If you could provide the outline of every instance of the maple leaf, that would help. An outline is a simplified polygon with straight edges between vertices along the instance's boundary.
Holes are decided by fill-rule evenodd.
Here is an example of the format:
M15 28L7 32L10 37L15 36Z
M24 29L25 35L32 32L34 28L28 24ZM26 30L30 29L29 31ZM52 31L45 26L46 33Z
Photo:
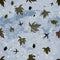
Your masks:
M57 0L58 6L60 5L60 0Z
M56 20L52 20L51 23L53 24L57 24L57 21Z
M57 33L56 31L56 37L57 35L59 39L60 37L60 29Z
M35 55L31 54L30 54L27 60L36 60L34 59Z
M14 32L14 28L12 27L10 27L10 32Z
M43 48L45 53L48 54L49 51L50 53L50 48L48 46L47 48Z
M0 36L4 38L4 34L3 33L2 28L0 28Z
M44 10L42 10L44 11L40 14L44 16L43 17L44 19L47 15L48 17L48 14L51 12Z
M4 7L4 1L6 0L0 0L0 4Z
M15 8L15 10L18 15L19 12L22 16L23 13L23 9L24 10L21 4L19 7Z
M31 24L29 23L30 28L31 26L31 32L34 32L39 31L38 27L42 25L40 24L38 24L34 22Z
M19 40L18 40L20 44L20 47L23 43L24 45L26 41L26 39L19 36Z
M4 57L3 55L0 59L0 60L4 60L5 55Z
M37 1L35 0L26 0L27 3L29 1L31 3Z

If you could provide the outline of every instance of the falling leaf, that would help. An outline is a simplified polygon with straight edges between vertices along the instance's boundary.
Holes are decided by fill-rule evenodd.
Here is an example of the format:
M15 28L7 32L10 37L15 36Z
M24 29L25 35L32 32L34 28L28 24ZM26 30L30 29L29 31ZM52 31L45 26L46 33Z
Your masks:
M14 5L14 1L11 1L11 5Z
M51 23L53 24L57 24L57 21L56 20L52 20Z
M50 53L50 48L48 46L47 48L43 48L45 53L48 54L49 51Z
M56 31L56 37L57 35L59 39L60 37L60 29L57 33Z
M7 46L5 46L4 49L5 52L7 50Z
M19 24L21 27L23 24L23 22L20 21Z
M31 3L37 1L35 0L26 0L27 3L29 1Z
M4 57L6 56L2 56L0 59L1 60L5 60Z
M10 27L10 32L14 32L14 28L12 27Z
M0 28L0 36L4 38L4 34L3 33L2 28Z
M24 45L26 41L26 39L19 36L19 40L18 40L20 44L20 47L23 43Z
M44 11L40 14L44 16L43 17L44 19L47 15L48 17L48 14L51 12L44 10L42 10Z
M58 6L60 6L60 0L57 0Z
M12 52L16 52L14 53L17 54L17 52L20 52L16 49L16 50Z
M52 7L53 3L54 2L50 3Z
M15 8L16 13L19 14L17 13L23 14L23 10L24 10L21 4L19 7Z
M5 18L9 17L8 16L7 13L4 17Z
M36 47L34 43L32 47L35 48Z
M60 60L60 59L56 59L56 60Z
M35 55L31 54L29 55L27 60L36 60L34 59Z
M4 4L5 0L0 0L0 4L4 7Z
M31 32L34 32L39 31L38 27L42 25L40 24L38 24L34 22L31 24L29 23L30 28L31 26Z
M48 37L49 33L43 33L46 35L42 38L46 38L46 36L48 40Z
M31 8L33 7L29 6L29 10L33 9Z

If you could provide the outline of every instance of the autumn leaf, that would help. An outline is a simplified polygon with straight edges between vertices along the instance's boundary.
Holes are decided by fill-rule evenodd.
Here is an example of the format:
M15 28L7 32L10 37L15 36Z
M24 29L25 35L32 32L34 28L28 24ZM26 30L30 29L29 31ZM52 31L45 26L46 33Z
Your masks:
M12 52L15 52L16 55L18 51L19 52L16 48L15 51Z
M0 4L4 7L4 4L5 0L0 0Z
M60 29L57 33L56 31L56 37L57 35L59 39L60 37Z
M7 50L7 46L5 46L4 49L5 52Z
M10 32L14 32L14 28L12 27L10 27Z
M27 3L29 1L31 3L37 1L35 0L26 0Z
M60 5L60 0L57 0L58 6Z
M50 53L50 48L48 46L47 48L43 48L45 53L48 54L49 51Z
M23 13L23 9L24 10L21 4L19 7L15 8L15 10L18 15L19 12L22 16Z
M7 13L4 17L5 18L9 17L8 16Z
M42 24L38 24L34 22L31 24L30 22L29 25L31 28L31 32L36 32L40 30L38 29L41 25Z
M35 55L31 54L29 55L27 60L36 60L34 59Z
M0 59L1 60L5 60L4 57L6 56L2 56Z
M56 20L52 20L51 23L53 24L57 24L57 21Z
M23 24L23 22L19 21L19 25L22 26Z
M0 36L4 38L4 34L3 33L2 28L0 28Z
M40 14L44 16L43 17L44 19L47 15L48 17L48 14L51 12L44 10L42 10L44 11Z
M20 47L23 43L24 45L26 41L26 39L19 36L19 40L17 41L20 43Z
M56 60L60 60L60 59L56 59Z
M11 5L14 5L14 1L11 1Z

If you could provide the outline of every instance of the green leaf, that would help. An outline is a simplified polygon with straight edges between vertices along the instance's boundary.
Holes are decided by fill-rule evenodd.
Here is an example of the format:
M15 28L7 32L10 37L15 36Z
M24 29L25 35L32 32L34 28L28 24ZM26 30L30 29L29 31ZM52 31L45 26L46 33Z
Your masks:
M34 59L35 55L31 54L29 55L27 60L36 60Z
M34 22L31 24L30 22L29 25L31 28L31 32L36 32L40 30L38 29L41 25L42 24L38 24Z
M50 48L48 46L47 48L43 48L45 53L48 54L50 52Z
M23 10L24 10L21 4L19 7L15 8L16 13L19 14L20 12L21 16L23 14Z
M57 21L56 20L52 20L51 23L53 24L57 24Z
M24 45L26 41L26 39L19 36L19 40L17 41L20 43L20 47L23 43Z
M31 3L37 1L35 0L26 0L27 3L29 1Z
M10 32L14 32L14 28L12 27L10 27Z
M40 14L44 16L43 17L44 19L47 15L48 17L48 14L51 12L44 10L42 10L44 11Z
M60 0L57 0L58 6L60 5Z
M3 33L2 28L0 28L0 36L4 38L4 34Z
M0 0L0 4L4 7L4 4L5 0Z
M1 60L5 60L4 57L6 56L2 56L0 59Z

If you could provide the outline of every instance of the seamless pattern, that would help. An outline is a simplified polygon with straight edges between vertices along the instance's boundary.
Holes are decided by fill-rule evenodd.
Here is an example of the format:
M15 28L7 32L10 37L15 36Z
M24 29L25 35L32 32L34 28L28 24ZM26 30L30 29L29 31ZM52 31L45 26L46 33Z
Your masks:
M0 60L60 60L60 0L0 0Z

